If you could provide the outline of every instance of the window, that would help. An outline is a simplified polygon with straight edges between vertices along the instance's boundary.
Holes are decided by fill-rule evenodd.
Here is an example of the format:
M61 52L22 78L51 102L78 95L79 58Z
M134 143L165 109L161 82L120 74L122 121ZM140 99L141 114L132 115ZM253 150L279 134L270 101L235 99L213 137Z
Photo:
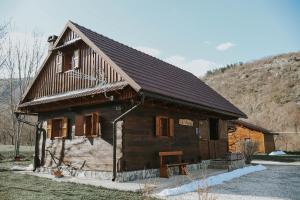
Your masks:
M100 131L99 122L99 113L95 112L93 113L92 113L84 115L77 115L75 118L75 136L84 136L89 137L98 136Z
M72 69L72 58L73 52L69 51L68 52L64 52L63 59L64 57L63 70L64 72Z
M56 57L57 73L64 72L72 69L76 69L79 68L80 64L80 50L78 49L73 50L75 51L65 51L64 53L60 52L58 53Z
M156 119L156 136L173 137L174 135L174 120L171 118L161 116L157 116Z
M219 123L218 119L210 119L209 123L210 129L210 140L218 140L219 138Z
M48 138L52 139L59 138L66 138L68 134L68 118L57 118L53 119L49 119L47 122L47 132Z

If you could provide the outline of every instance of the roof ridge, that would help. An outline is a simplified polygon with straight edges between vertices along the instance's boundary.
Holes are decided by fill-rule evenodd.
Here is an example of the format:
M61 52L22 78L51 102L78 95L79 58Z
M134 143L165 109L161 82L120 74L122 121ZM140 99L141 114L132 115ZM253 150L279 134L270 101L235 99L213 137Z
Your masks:
M174 65L139 50L117 41L69 20L70 25L82 32L96 47L102 50L104 54L108 57L130 77L134 81L141 87L139 88L146 91L176 98L180 100L202 105L206 105L209 107L234 114L234 117L238 116L247 117L243 112L236 107L228 100L209 86L202 80L194 74ZM166 87L158 88L157 83L163 84L167 84ZM172 79L169 75L178 77L176 79ZM146 76L140 76L146 72L147 71ZM180 86L177 86L179 81ZM183 96L187 96L184 99Z
M124 46L128 48L136 51L142 54L152 58L152 59L157 60L161 62L163 62L176 69L178 69L185 72L186 73L187 73L191 74L197 78L201 81L203 82L202 80L197 77L197 76L190 72L185 70L178 66L176 66L161 59L153 56L137 49L133 47L127 45L118 41L116 41L116 40L106 36L91 29L81 25L77 23L70 20L68 21L75 25L79 26L88 30L96 34L113 41L114 42L119 44L120 45Z

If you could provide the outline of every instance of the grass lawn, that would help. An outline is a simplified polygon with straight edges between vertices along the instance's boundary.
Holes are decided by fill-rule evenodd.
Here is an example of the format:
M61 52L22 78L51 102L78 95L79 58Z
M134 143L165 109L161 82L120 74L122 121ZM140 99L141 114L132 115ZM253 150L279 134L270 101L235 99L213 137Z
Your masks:
M0 160L0 200L54 200L72 200L76 199L77 200L108 199L112 200L117 199L127 200L141 199L145 199L141 193L129 192L114 190L107 189L99 187L92 186L73 183L65 183L53 181L49 179L28 175L13 172L9 170L11 166L16 165L27 165L31 163L32 157L24 157L24 160L19 162L13 162L11 158L6 157L6 160ZM0 151L0 154L13 155L13 153L8 151ZM33 151L29 153L24 155L32 155Z

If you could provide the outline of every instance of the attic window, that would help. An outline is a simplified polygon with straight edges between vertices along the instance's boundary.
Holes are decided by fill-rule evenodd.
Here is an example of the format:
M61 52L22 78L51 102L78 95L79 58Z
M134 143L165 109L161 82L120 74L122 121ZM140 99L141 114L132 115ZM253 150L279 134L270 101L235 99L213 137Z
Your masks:
M80 67L80 50L78 49L76 49L72 51L60 52L57 54L56 59L57 73L64 72L70 70L76 69Z

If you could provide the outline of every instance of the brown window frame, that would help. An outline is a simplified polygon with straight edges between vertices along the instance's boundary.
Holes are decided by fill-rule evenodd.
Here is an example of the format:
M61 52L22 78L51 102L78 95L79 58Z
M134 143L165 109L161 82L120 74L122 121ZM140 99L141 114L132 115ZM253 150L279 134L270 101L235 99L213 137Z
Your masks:
M49 119L47 121L47 137L51 139L51 140L58 139L66 138L68 137L68 133L69 119L66 117L59 117L55 118ZM56 121L60 121L59 124L60 127L58 128L59 130L59 134L57 135L56 133L54 136L54 131L57 131L57 127L54 126L58 125L55 123L59 123Z
M100 116L99 112L94 112L90 113L77 115L75 117L75 136L78 137L98 137L100 134L100 129L99 116ZM89 129L90 131L91 132L87 133L87 119L91 120L90 121L90 125Z
M165 138L173 138L174 136L174 119L166 116L156 116L156 120L155 124L156 130L155 129L156 133L155 135L158 137ZM162 135L162 119L167 120L167 134Z
M79 69L80 67L80 48L74 48L76 49L68 50L61 52L59 51L56 56L56 64L57 66L56 71L58 73L62 73L71 70Z

